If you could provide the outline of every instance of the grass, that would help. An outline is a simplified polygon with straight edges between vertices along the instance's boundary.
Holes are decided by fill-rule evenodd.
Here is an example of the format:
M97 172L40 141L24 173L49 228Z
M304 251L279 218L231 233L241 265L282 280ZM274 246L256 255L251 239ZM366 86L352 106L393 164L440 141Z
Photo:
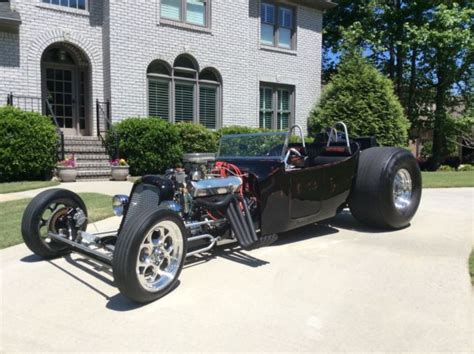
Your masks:
M21 220L24 211L31 199L22 199L18 200L5 202L0 203L0 249L1 249L22 243L23 241L21 234ZM111 205L111 197L106 195L95 193L83 193L78 195L80 195L84 201L87 207L89 216L89 222L95 222L109 217L114 216Z
M474 250L473 248L470 255L468 265L469 263L469 271L471 279L471 282L473 286L474 284Z
M0 194L10 193L36 189L55 186L61 184L56 181L24 181L22 182L18 182L0 183Z
M474 171L452 172L443 172L440 171L436 172L422 172L423 182L423 188L443 188L466 187L474 187Z

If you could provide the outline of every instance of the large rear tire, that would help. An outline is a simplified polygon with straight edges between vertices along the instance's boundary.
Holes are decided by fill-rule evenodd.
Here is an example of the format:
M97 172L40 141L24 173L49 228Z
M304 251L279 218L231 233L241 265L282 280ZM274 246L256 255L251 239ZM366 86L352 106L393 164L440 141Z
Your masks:
M113 260L113 273L116 284L122 294L137 303L147 303L158 299L173 289L177 282L186 257L187 247L187 230L182 220L175 212L167 209L159 209L143 213L119 234L115 248Z
M404 149L391 147L376 147L365 150L360 153L357 176L349 200L350 210L355 218L366 225L386 229L398 229L408 226L418 208L421 199L422 185L421 173L416 160L410 152Z
M76 194L68 190L62 189L51 189L43 192L34 197L25 210L22 217L21 230L23 239L28 248L34 253L44 258L52 258L61 256L70 252L68 247L58 243L48 237L48 232L52 232L59 233L63 230L69 229L67 222L68 213L73 209L75 213L81 211L86 221L81 225L80 230L85 230L87 226L87 210L85 205L81 198Z

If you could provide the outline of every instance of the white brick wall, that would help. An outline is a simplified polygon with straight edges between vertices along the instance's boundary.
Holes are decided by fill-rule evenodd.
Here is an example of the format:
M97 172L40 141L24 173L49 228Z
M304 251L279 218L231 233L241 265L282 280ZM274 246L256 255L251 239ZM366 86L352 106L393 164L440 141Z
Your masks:
M92 100L110 98L112 102L112 114L115 121L131 116L147 116L146 69L154 59L162 59L172 65L175 58L181 53L189 53L198 61L200 68L213 67L219 71L223 80L223 124L258 126L258 101L260 81L295 85L296 122L306 127L306 122L309 112L320 93L321 43L322 12L304 7L297 7L297 50L293 52L280 52L261 49L259 43L259 0L212 0L212 27L210 31L198 31L159 23L159 0L139 1L108 1L90 0L91 6L90 16L41 7L40 0L14 0L13 4L21 14L23 22L18 35L0 33L0 104L4 103L7 93L11 91L20 94L40 95L40 58L45 48L53 42L66 40L82 49L91 62L92 72ZM94 105L91 105L90 121L93 126Z

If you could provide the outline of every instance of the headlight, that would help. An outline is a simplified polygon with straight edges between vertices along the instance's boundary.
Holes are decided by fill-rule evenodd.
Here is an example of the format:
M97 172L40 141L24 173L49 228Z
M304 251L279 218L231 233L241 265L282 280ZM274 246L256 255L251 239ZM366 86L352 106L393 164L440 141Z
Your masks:
M116 216L122 216L124 213L125 209L128 205L129 199L129 197L125 195L115 195L112 200L112 204L113 210Z

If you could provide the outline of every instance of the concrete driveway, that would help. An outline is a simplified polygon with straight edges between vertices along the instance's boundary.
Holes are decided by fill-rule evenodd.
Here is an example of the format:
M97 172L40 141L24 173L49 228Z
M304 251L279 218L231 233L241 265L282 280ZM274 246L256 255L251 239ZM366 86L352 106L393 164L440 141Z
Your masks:
M466 262L473 243L474 189L438 190L425 190L419 212L409 228L397 232L379 233L361 226L348 214L341 215L326 225L308 227L282 236L276 245L247 253L218 250L213 255L189 262L182 273L180 285L166 297L149 305L138 307L122 297L114 287L110 274L93 268L79 256L51 261L40 261L22 245L1 251L1 351L163 351L358 351L473 352L473 311L474 295L470 284ZM115 222L109 220L98 226L105 227Z

